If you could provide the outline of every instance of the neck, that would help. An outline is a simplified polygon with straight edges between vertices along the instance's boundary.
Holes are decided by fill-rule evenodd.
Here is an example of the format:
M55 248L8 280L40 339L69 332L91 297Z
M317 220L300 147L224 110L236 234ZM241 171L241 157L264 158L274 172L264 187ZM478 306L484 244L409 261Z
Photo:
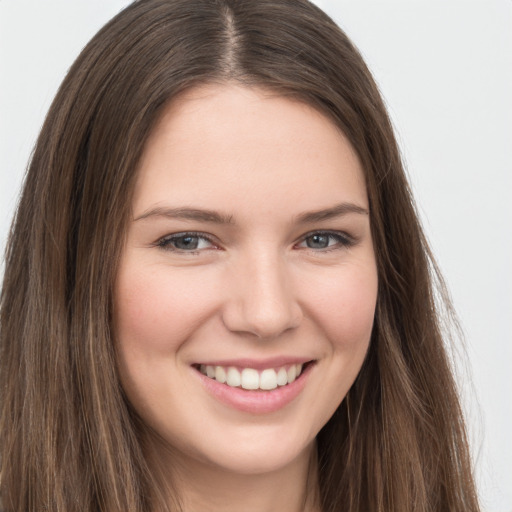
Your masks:
M188 512L237 512L241 510L251 512L320 512L318 493L316 444L309 446L292 461L284 467L273 471L256 474L246 474L234 473L216 466L189 458L185 458L175 451L156 449L151 459L160 468L158 472L165 481L163 483L169 491L170 496L178 495L181 510ZM173 503L177 500L173 497L169 502ZM158 460L154 460L158 451Z

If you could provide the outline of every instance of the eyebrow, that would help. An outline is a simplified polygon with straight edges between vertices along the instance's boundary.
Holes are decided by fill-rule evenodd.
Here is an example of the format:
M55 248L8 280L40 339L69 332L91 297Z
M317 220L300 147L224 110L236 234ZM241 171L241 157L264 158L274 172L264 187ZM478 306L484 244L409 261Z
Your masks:
M297 217L298 223L313 223L327 220L353 213L364 215L369 215L369 210L363 207L353 203L344 202L332 207L315 211L307 212L301 214Z
M177 208L159 207L155 207L143 213L134 219L134 221L142 220L152 217L161 217L175 219L181 219L219 224L234 224L233 215L222 214L213 210L183 207ZM297 218L297 223L313 223L323 221L353 213L365 215L369 214L369 210L353 203L344 202L329 208L302 213Z
M234 224L233 219L231 215L224 215L215 211L202 209L183 207L178 208L156 207L145 212L133 220L135 221L142 220L151 217L161 217L175 219L181 219L220 224Z

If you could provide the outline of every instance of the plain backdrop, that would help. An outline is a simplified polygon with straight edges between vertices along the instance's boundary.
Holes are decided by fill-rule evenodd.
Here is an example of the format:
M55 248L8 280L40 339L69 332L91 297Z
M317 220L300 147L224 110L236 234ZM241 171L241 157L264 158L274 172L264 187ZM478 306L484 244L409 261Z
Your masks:
M384 96L395 125L425 228L447 282L466 334L469 369L460 379L468 416L483 510L489 512L512 512L512 339L511 328L512 310L512 0L316 0L317 4L329 13L356 43L372 70ZM63 76L84 45L105 22L129 2L125 0L0 0L0 245L3 249L24 171L44 116Z

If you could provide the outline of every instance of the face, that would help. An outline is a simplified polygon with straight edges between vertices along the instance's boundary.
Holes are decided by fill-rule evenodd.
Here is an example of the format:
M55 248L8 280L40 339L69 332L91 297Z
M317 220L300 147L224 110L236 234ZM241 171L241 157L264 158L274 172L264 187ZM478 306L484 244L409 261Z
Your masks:
M353 147L331 121L309 106L262 90L229 85L194 88L172 102L151 135L141 161L132 207L133 213L115 287L116 346L123 389L142 419L168 443L185 463L202 464L249 475L286 467L314 446L314 438L342 401L361 368L369 344L377 293L377 273L369 223L368 202L363 172Z

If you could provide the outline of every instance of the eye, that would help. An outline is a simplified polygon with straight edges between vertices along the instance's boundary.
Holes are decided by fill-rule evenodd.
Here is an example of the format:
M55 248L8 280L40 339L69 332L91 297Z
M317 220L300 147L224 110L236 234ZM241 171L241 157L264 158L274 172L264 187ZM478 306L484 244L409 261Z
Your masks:
M354 240L349 235L339 232L316 232L307 234L296 247L317 250L329 250L348 247L354 244Z
M156 244L157 246L167 250L179 252L195 252L206 249L215 248L215 246L211 240L206 236L202 234L194 232L189 233L178 233L167 236L159 240Z

